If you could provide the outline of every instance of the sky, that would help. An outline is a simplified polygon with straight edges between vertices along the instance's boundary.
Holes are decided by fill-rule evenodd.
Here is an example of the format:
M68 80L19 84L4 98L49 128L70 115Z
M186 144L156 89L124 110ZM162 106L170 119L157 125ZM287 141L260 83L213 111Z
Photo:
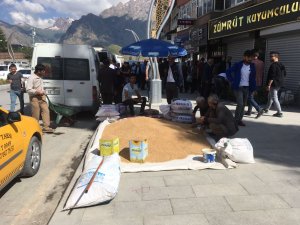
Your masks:
M83 15L91 13L98 15L104 10L108 8L121 2L128 2L128 0L0 0L0 20L13 24L26 23L32 26L40 28L45 28L50 27L53 25L55 18L61 17L65 18L69 17L73 19L79 19Z

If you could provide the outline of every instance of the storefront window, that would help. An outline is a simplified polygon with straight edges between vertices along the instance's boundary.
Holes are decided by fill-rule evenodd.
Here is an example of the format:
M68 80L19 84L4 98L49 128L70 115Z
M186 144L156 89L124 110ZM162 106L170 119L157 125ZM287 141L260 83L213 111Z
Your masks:
M225 8L228 8L233 7L239 4L249 1L250 0L225 0Z

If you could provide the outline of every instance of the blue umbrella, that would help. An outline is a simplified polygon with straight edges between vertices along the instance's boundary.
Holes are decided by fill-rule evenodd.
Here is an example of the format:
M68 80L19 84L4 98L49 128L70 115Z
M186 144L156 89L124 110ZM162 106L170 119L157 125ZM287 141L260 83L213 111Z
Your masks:
M126 55L138 56L149 57L169 57L167 56L179 57L187 55L187 51L183 48L177 46L168 42L161 40L155 39L149 38L151 39L147 39L137 42L134 43L122 48L120 51L121 54Z

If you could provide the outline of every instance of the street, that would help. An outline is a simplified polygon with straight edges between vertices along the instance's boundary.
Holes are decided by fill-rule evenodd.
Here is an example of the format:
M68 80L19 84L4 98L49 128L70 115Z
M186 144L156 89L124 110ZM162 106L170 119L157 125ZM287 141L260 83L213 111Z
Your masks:
M4 189L0 193L0 225L13 224L19 225L22 224L47 224L49 220L56 208L62 196L81 160L86 146L97 125L91 114L87 115L84 113L75 118L78 119L72 127L57 127L55 134L45 134L43 137L42 160L40 169L36 176L29 178L17 178ZM8 109L9 105L9 93L5 90L0 91L0 105ZM25 98L25 104L28 103L28 97L26 93Z

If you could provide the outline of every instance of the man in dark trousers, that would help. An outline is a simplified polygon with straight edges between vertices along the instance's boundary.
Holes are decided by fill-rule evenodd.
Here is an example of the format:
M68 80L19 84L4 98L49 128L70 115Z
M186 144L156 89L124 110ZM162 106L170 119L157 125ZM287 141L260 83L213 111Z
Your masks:
M15 111L16 99L19 98L20 106L20 113L23 114L24 114L24 96L22 88L23 84L22 81L23 75L19 72L17 72L17 68L15 64L11 64L9 67L10 72L7 76L7 80L9 81L10 85L10 98L11 100L10 111Z
M116 75L117 71L110 68L110 62L107 58L103 60L103 65L99 71L98 79L100 87L100 90L102 98L103 104L112 104L112 103L114 99L114 82L116 78Z
M242 61L236 63L230 68L226 71L226 75L229 81L231 82L231 86L234 92L236 99L237 104L235 112L235 117L236 123L240 126L245 126L242 120L244 115L244 109L248 99L249 92L252 92L256 90L256 71L255 66L252 62L252 51L247 49L244 53Z
M284 79L286 75L286 71L284 65L280 62L279 61L279 52L273 51L274 52L270 52L270 59L272 63L269 68L268 72L267 81L268 101L265 110L263 111L267 113L274 101L277 112L277 113L273 114L273 116L278 117L282 117L283 115L281 109L280 103L278 99L278 93L279 89L283 86Z
M204 64L204 67L202 79L202 85L201 92L202 90L202 95L206 100L210 94L211 90L213 75L213 68L214 60L213 58L209 58L207 62L207 63Z
M180 72L179 71L177 63L175 63L175 58L169 56L168 59L169 64L168 67L167 74L165 74L165 76L166 92L167 100L168 104L171 104L172 99L177 98L178 98L179 92L179 88L182 86L183 82L183 77L182 77Z

